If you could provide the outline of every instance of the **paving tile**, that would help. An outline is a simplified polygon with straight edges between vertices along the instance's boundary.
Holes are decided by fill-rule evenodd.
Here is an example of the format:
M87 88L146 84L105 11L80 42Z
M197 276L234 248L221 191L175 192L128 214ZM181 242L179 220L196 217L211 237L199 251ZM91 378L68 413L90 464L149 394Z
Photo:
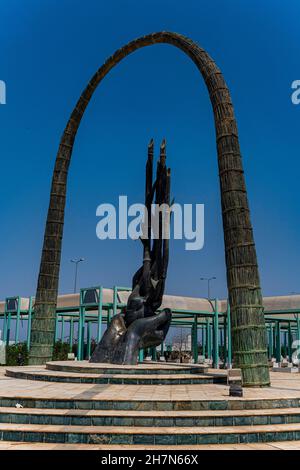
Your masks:
M42 443L34 442L38 440L46 441L50 447L60 442L64 445L72 446L99 445L121 446L136 445L149 447L158 444L164 447L201 445L208 449L219 448L242 448L253 449L264 448L271 450L287 447L298 448L300 436L300 379L298 375L288 377L284 374L271 374L272 387L262 389L244 389L244 398L238 399L228 396L228 387L222 384L192 384L184 383L174 384L178 380L160 373L156 365L155 374L139 372L139 380L155 382L160 375L165 377L169 384L159 385L153 384L135 384L62 383L53 381L56 371L46 371L52 381L48 382L9 378L5 377L0 373L0 436L0 449L17 447L18 443L13 441L29 440L28 445L37 446ZM45 368L26 368L38 379L45 373ZM110 377L114 381L122 381L122 372ZM17 409L12 407L19 402L30 408ZM62 371L60 377L72 378L76 372L68 376ZM178 379L187 382L194 374L190 373L188 378ZM6 423L8 416L13 418L14 423ZM87 373L85 379L92 379L91 374ZM26 444L19 443L19 448Z
M78 444L64 443L60 444L50 443L28 443L22 442L2 441L0 444L0 450L62 450L91 450L95 451L104 450L174 450L215 450L220 451L229 450L266 450L270 451L283 450L300 450L300 441L288 442L261 443L235 444L219 444L197 445L181 445L179 444L175 446L155 445L132 445L120 444L116 445L112 444Z

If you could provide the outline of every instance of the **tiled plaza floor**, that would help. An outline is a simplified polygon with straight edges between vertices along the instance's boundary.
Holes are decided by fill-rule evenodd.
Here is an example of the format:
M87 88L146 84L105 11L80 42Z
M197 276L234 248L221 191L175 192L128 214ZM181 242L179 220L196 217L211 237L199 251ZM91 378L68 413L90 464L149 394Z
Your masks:
M300 441L294 441L290 442L285 442L242 444L206 445L192 446L153 446L131 445L130 447L125 445L111 445L107 446L103 445L65 444L56 444L36 443L32 445L28 443L14 442L0 442L0 451L3 450L59 450L63 451L78 450L89 450L93 451L110 450L115 450L119 451L126 450L144 450L148 451L155 450L162 450L166 451L171 450L191 450L206 451L216 450L220 451L245 450L266 450L270 451L279 450L300 450Z
M8 378L4 374L6 368L0 367L0 396L5 397L42 398L106 400L167 400L180 400L184 401L197 400L239 400L228 396L228 387L224 385L210 384L188 385L128 385L98 384L55 383ZM300 374L278 373L271 373L271 387L265 388L250 388L244 389L244 400L272 399L289 398L300 398ZM40 365L37 369L41 369Z
M165 385L126 385L48 382L10 378L5 376L5 368L0 366L0 397L23 399L91 400L124 401L208 401L228 400L233 402L241 399L228 396L228 387L221 384ZM180 449L185 450L193 449L198 450L300 450L300 440L283 442L263 442L239 444L216 444L164 446L152 445L122 445L54 443L39 442L33 443L0 441L0 450L73 450L124 450L129 449L162 450ZM292 399L300 399L300 374L277 373L271 373L271 387L265 388L245 388L242 400L246 401ZM173 414L189 416L208 416L213 414L217 416L244 415L263 415L267 414L277 416L281 414L297 413L300 408L292 409L279 409L275 407L271 409L256 409L251 406L249 410L245 409L238 410L237 402L230 410L210 410L194 411L190 410L180 411L137 411L142 415L168 416ZM300 431L300 422L290 424L259 426L237 427L218 427L219 431L224 433L258 431L264 428L266 432L275 432L284 429ZM47 409L48 414L108 415L123 416L136 413L123 410L55 410ZM36 431L38 426L40 431L49 430L57 431L58 426L21 424L2 423L2 430L8 429L18 431L19 429L25 432ZM191 432L192 428L154 428L138 428L140 435L147 432L173 434L178 433L183 434ZM74 425L71 432L96 432L98 429L83 427L76 430ZM199 428L198 432L213 433L215 428ZM45 409L32 409L33 414L45 414ZM28 413L28 409L18 409L11 407L18 413ZM113 431L108 427L102 427L102 431L108 433ZM2 413L10 413L10 409L2 408ZM40 366L36 366L36 370L45 370ZM125 431L130 434L133 430L129 428ZM68 426L63 426L66 431ZM113 432L118 432L115 427ZM193 431L197 431L194 426Z

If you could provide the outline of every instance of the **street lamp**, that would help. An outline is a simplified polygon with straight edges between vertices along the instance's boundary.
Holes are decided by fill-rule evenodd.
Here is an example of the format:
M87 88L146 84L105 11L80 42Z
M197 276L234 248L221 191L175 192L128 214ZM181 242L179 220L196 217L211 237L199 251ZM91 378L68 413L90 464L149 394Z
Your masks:
M74 288L74 293L76 293L77 283L78 264L83 261L84 261L84 258L81 258L77 260L73 259L70 260L70 261L75 264L75 271Z
M210 298L210 283L211 281L216 279L216 277L214 276L209 278L205 277L201 277L200 280L203 281L207 281L208 291L208 301Z

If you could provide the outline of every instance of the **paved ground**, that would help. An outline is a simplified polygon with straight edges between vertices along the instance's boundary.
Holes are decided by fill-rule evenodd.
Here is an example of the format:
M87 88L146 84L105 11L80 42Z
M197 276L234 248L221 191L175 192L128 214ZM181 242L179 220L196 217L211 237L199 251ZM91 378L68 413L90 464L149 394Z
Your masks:
M0 367L0 397L76 399L101 400L164 400L168 401L173 400L240 400L236 398L228 397L228 387L216 384L194 385L128 385L57 383L51 383L10 378L4 375L6 367ZM244 389L244 395L243 400L275 399L300 398L300 374L278 373L271 373L271 387L265 388ZM290 441L286 442L280 442L249 444L234 444L191 446L135 446L130 446L130 449L143 449L147 450L162 449L166 450L170 449L221 450L300 450L300 441ZM114 445L56 444L37 443L33 444L18 442L10 442L0 441L0 450L28 450L32 448L44 450L67 450L71 449L86 450L97 450L111 449L125 450L129 448L124 445ZM264 414L264 410L259 410L258 414Z
M14 442L8 442L2 441L0 444L0 450L61 450L63 451L68 450L90 450L94 451L109 450L116 450L120 451L125 450L144 450L148 451L155 450L161 450L165 451L172 450L191 450L204 451L217 450L221 451L228 450L267 450L271 451L278 450L300 450L300 441L283 442L248 444L235 444L187 446L151 446L133 445L129 446L123 445L111 445L107 446L103 445L79 444L57 444L35 443L32 445L28 443Z
M0 367L0 396L5 397L44 398L50 398L103 400L107 399L112 400L184 400L239 400L228 396L228 388L224 385L211 384L189 385L126 385L102 384L52 383L9 378L4 375L5 368ZM265 388L252 388L244 389L244 400L292 398L300 398L300 374L277 373L271 373L271 387ZM38 370L42 369L39 365Z

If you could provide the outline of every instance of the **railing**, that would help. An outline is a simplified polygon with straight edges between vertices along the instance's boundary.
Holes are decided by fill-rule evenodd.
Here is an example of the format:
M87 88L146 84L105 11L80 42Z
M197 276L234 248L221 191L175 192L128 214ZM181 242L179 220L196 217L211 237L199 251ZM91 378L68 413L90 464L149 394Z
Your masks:
M115 286L112 293L112 302L103 302L103 286L80 288L79 305L57 307L56 316L55 341L65 341L67 326L69 331L68 337L70 352L76 342L77 346L77 356L79 360L91 357L91 351L93 328L96 329L95 341L99 342L103 333L103 327L110 323L112 316L117 314L127 304L120 300L120 292L129 292L130 288ZM191 351L194 362L198 363L198 333L201 332L201 340L203 353L208 359L212 359L213 366L218 368L220 363L220 347L223 351L223 362L226 367L231 367L232 361L230 304L225 312L218 312L219 301L215 299L209 302L212 307L210 311L200 310L192 310L172 309L172 318L171 327L178 328L191 328ZM268 342L269 357L275 357L278 362L280 361L282 344L287 347L289 359L292 354L292 345L294 337L300 341L300 309L289 309L285 311L274 310L270 311L265 311L266 327ZM34 296L27 299L26 309L22 304L22 300L20 296L6 298L4 312L0 312L0 317L3 321L3 340L6 345L20 342L20 324L23 328L26 321L26 333L23 337L27 344L27 348L30 349L31 333L31 321L34 314ZM143 361L143 351L140 351L139 360ZM152 354L152 359L156 358L156 349ZM14 338L12 341L12 324L14 328ZM294 318L287 318L283 316L288 314ZM163 344L160 351L163 352L165 345Z

